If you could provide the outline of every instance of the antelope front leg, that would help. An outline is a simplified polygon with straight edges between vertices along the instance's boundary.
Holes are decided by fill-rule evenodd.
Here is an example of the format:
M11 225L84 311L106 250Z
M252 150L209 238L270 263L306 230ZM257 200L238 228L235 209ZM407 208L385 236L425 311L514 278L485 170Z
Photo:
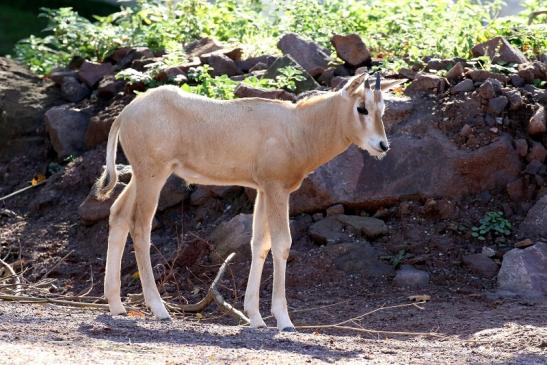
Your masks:
M267 212L271 238L272 252L274 273L273 276L273 286L271 311L277 321L277 326L279 330L289 332L294 332L295 328L289 316L288 312L285 288L286 265L289 254L291 243L291 237L289 223L289 192L279 188L268 193L267 198Z
M253 233L251 241L252 259L248 282L245 294L244 305L244 309L250 320L250 326L253 328L259 328L266 327L259 310L259 297L261 277L265 259L270 249L271 244L269 235L267 231L267 221L265 213L265 205L264 194L257 190L253 219Z

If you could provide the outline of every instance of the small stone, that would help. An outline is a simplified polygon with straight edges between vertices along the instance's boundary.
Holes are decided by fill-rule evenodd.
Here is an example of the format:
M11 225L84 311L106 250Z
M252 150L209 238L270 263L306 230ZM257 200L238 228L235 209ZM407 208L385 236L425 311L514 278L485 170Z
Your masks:
M84 82L90 87L93 88L104 76L115 73L112 64L107 62L103 63L93 63L95 62L84 61L80 67L78 74L79 78Z
M343 231L343 225L335 216L331 216L314 223L309 228L309 235L311 239L319 244L332 244L341 242L345 241L349 237Z
M330 39L331 43L335 49L338 56L339 57L350 65L356 67L366 63L370 63L371 59L370 52L358 34L350 34L348 35L335 35Z
M542 198L538 199L531 209L530 208L524 220L519 227L519 233L521 237L525 237L533 239L547 240L547 196L543 196Z
M455 80L462 78L464 73L464 68L461 62L458 62L447 72L446 77L447 79L452 82Z
M332 255L338 256L334 260L335 268L351 274L358 274L370 278L375 278L384 277L392 275L394 271L393 266L383 262L378 259L378 253L370 244L366 243L341 243L336 245L326 246Z
M314 213L312 216L312 220L315 222L322 220L324 217L323 213L317 212L319 213Z
M497 134L499 130L497 129L499 128L494 127L489 129L492 133L493 133Z
M515 145L515 147L520 157L524 157L527 155L528 151L528 145L526 140L521 138L522 139L517 139L514 141Z
M507 83L509 80L508 76L504 75L504 74L492 72L484 70L472 70L468 72L467 71L466 76L470 77L473 81L478 82L483 82L487 80L488 79L494 79L499 81L503 83Z
M498 266L493 260L486 256L482 254L471 254L463 257L463 264L467 267L473 272L483 277L489 278L493 277L497 274L498 270Z
M496 81L492 79L488 79L479 87L478 91L479 95L484 99L491 99L495 97L497 92L496 87L499 86L493 82Z
M415 80L405 89L405 94L412 96L418 93L440 93L444 92L445 86L446 84L444 79L440 77L435 75L426 74L422 74L417 76Z
M511 90L506 92L506 95L509 101L509 109L513 111L517 110L521 108L523 104L522 97L519 92L515 90Z
M61 86L61 96L66 100L70 102L78 102L90 96L91 94L91 90L90 88L73 77L64 77Z
M426 271L418 270L411 266L407 265L403 265L402 270L397 271L396 275L394 279L394 284L400 287L423 288L428 286L430 279L430 275Z
M188 190L183 180L175 175L171 175L168 179L162 189L159 200L157 209L161 211L178 204L182 202L186 197L188 193Z
M44 114L46 129L53 147L59 157L65 157L71 154L82 151L85 147L84 138L85 140L85 132L88 125L88 116L80 111L71 108L67 103L66 105L51 108Z
M468 137L472 132L472 128L469 124L465 124L462 128L460 132L460 135L464 137Z
M344 214L344 206L341 204L336 204L326 209L326 214L327 216L331 216L335 215Z
M220 54L212 54L207 58L207 62L213 69L213 76L218 76L225 75L232 76L237 75L242 73L238 68L234 60L230 59L228 56L218 53Z
M489 112L493 113L498 114L502 113L505 109L508 103L508 101L507 97L502 95L489 100L488 108Z
M537 136L542 134L547 131L547 124L546 119L545 110L543 106L539 106L538 108L530 120L528 126L528 133L533 136Z
M515 248L525 248L533 245L534 243L530 238L526 239L516 242L514 245Z
M454 94L464 92L469 92L474 90L474 82L470 79L464 79L453 87L452 87L450 91Z
M511 84L515 86L516 87L521 87L525 84L525 80L521 77L517 75L514 74L510 76L510 78Z
M350 229L358 233L362 234L367 238L372 239L377 237L388 233L388 229L385 223L380 219L375 218L371 217L367 217L344 215L338 215L337 219Z
M487 56L490 58L493 63L498 63L502 64L509 63L515 63L519 64L529 62L526 58L518 49L514 47L503 37L498 36L477 45L472 48L472 53L474 57Z
M527 160L530 161L536 160L542 163L544 162L547 156L547 151L543 145L541 143L533 141L529 152L527 156Z
M109 198L105 200L98 200L94 194L94 187L86 198L80 205L78 208L78 213L83 223L89 225L108 218L110 213L110 208L127 184L118 182L115 187L114 190Z
M484 255L491 258L495 256L496 255L496 251L493 249L489 247L485 246L483 246L481 252Z
M506 190L511 200L517 202L524 198L525 192L525 187L523 178L520 178L516 180L507 184L506 186Z
M252 234L252 214L239 214L228 221L220 224L211 234L210 239L214 246L211 258L216 262L222 262L231 252L236 252L238 260L245 261L251 257L251 249L250 242Z

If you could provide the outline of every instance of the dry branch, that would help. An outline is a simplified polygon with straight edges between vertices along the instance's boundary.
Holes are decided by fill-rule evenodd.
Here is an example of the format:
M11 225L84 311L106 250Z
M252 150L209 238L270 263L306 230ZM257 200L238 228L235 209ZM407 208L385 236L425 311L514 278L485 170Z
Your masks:
M16 273L12 267L8 263L1 259L0 260L0 264L5 267L5 268L9 274L9 277L13 279L14 284L16 287L16 293L22 292L21 291L21 285L20 278Z

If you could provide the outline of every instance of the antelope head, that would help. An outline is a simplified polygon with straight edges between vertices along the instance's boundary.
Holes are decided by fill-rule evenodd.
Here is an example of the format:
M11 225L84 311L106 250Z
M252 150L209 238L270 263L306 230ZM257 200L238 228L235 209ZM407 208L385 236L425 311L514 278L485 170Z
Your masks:
M351 110L349 114L349 121L346 121L344 129L346 137L354 144L365 150L372 156L379 158L383 158L389 149L389 144L382 119L385 107L382 94L382 90L388 89L391 85L382 85L379 72L376 76L373 89L370 84L368 74L364 73L355 77L348 82L341 91L341 93Z

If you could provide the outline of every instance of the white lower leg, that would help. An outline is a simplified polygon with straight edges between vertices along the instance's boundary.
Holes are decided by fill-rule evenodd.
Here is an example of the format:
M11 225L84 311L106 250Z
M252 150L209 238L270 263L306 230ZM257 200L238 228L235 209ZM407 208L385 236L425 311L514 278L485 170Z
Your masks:
M115 315L118 314L124 314L126 311L121 301L120 288L121 284L120 275L121 261L128 231L118 227L111 227L110 229L105 273L104 294L108 302L110 313Z
M244 309L248 316L250 321L250 327L255 328L266 327L259 310L259 296L261 276L264 262L266 255L253 254L252 262L247 286L245 294L244 305Z
M277 255L273 251L274 275L273 281L272 304L271 311L277 321L277 326L279 330L292 331L294 330L294 326L289 316L288 311L285 290L285 281L286 263L288 254Z

